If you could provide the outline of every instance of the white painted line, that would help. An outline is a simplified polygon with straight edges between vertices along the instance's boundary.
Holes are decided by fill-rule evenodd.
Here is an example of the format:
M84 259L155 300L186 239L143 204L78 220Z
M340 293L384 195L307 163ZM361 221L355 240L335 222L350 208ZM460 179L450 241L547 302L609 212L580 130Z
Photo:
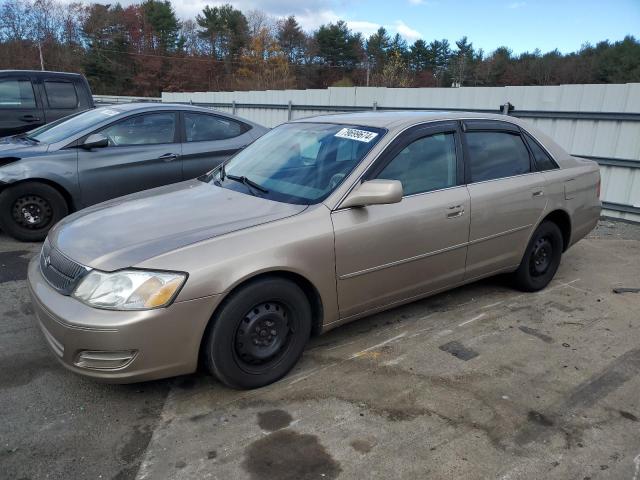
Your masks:
M634 458L633 462L635 466L634 475L632 480L638 480L640 473L640 454L639 454Z
M558 289L563 288L572 287L572 284L582 280L578 278L573 280L569 282L564 283L557 280L556 279L555 283L560 284L550 288L548 288L535 293L535 295L544 295Z
M348 342L344 343L343 343L327 348L323 349L326 351L329 351L337 349L351 344L356 343L356 340Z
M358 352L347 358L349 359L353 359L358 357L369 351L373 350L380 347L395 341L406 336L407 332L404 332L394 337L384 341L380 343L365 349Z
M505 301L500 301L498 302L497 302L481 307L481 309L488 309L502 304Z
M486 314L482 313L471 319L461 323L457 326L461 327L468 324L478 320L486 316Z
M589 293L592 293L587 290L571 285L571 283L574 283L578 281L579 280L575 280L575 281L568 283L566 283L558 282L562 285L566 287L571 288L578 291Z
M399 364L406 356L406 354L387 361L386 361L381 364L384 366L393 366Z

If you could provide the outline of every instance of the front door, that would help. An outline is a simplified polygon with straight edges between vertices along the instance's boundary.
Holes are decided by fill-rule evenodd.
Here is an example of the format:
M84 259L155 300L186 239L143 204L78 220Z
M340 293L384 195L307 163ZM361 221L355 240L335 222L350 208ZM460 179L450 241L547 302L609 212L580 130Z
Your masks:
M374 178L400 180L403 185L404 197L400 203L356 208L338 209L332 213L335 234L336 268L340 315L344 318L423 295L458 283L463 279L469 228L469 196L461 175L461 146L456 122L450 122L433 127L417 126L404 134L390 146L367 174L366 179Z
M78 171L83 207L113 198L143 190L181 181L182 177L181 158L181 146L178 139L177 112L156 112L137 115L120 120L99 131L109 139L109 147L88 150L78 148Z

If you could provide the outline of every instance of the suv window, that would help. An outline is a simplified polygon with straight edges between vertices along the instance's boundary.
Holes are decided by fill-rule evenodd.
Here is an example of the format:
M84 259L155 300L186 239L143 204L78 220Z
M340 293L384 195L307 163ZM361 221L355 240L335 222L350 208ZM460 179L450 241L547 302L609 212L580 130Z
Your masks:
M36 103L32 85L30 80L24 79L0 79L0 108L9 108L13 109L18 108L36 108Z
M105 128L100 132L109 138L109 146L140 145L145 145L169 143L174 143L176 123L176 115L173 113L158 113L139 115L122 120Z
M78 105L78 97L74 86L71 82L46 80L45 79L44 84L50 108L75 109Z
M212 115L188 112L184 112L186 142L210 141L221 140L236 137L244 133L248 130L248 126L239 122L229 119Z
M391 180L400 180L403 186L404 196L456 186L456 154L454 133L439 133L418 139L407 146L378 174L376 178Z
M558 168L555 162L529 134L525 134L528 143L532 151L537 171L543 171Z
M470 171L471 182L477 182L496 179L529 173L531 169L529 153L520 135L515 133L507 132L483 132L466 132L466 141L469 153Z

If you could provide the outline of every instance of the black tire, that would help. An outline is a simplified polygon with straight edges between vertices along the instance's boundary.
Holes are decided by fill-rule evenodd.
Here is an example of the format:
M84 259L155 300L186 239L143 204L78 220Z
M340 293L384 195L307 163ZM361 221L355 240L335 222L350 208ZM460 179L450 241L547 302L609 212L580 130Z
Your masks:
M303 291L294 283L285 279L274 277L259 279L249 283L230 295L213 317L207 331L203 345L203 355L205 364L209 371L223 383L233 388L246 389L261 387L277 381L288 373L299 360L311 333L311 309L307 298Z
M64 198L58 190L46 184L37 182L25 182L7 188L0 192L0 228L9 235L21 241L33 242L44 240L51 227L68 214L68 206Z
M548 221L544 221L535 231L528 245L520 265L514 274L515 283L517 288L523 291L530 292L538 291L546 287L553 278L560 264L563 247L563 237L559 228L555 223Z

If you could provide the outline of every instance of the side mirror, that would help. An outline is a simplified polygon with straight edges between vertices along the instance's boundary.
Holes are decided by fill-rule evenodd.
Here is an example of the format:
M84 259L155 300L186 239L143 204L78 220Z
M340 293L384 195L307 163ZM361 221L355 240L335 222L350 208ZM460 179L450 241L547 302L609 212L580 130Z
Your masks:
M109 146L109 139L104 135L100 133L96 133L88 136L83 143L81 147L88 150L95 148L103 148Z
M352 191L341 205L340 208L355 207L363 207L369 205L398 203L402 200L403 194L403 188L401 182L397 180L392 180L376 179L363 182Z

